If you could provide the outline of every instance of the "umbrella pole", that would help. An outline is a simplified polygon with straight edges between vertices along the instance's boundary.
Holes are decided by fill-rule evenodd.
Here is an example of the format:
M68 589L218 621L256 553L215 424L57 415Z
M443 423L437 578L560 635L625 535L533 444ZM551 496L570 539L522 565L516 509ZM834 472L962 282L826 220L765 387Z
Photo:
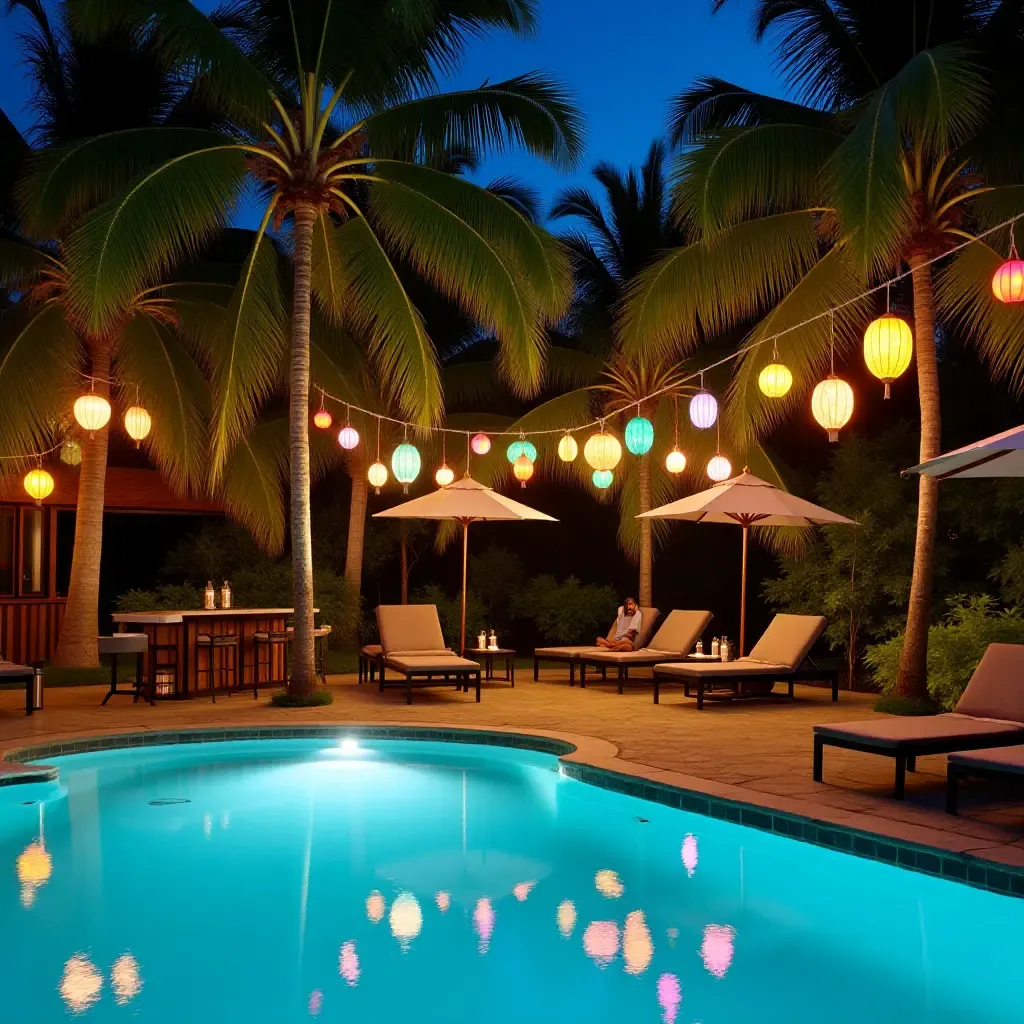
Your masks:
M468 531L469 519L462 521L463 529L463 555L462 578L461 615L461 640L460 655L465 658L466 644L466 619L467 597L467 572L468 550Z
M744 524L742 530L742 556L741 589L740 623L739 642L739 654L741 658L745 655L745 629L746 607L747 573L749 525Z

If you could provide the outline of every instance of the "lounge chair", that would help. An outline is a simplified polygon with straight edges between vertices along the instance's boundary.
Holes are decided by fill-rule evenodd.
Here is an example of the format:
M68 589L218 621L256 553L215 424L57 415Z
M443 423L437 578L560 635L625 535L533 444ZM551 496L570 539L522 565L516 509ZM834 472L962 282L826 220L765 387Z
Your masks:
M906 770L915 771L917 756L1014 745L1024 742L1024 645L992 644L986 650L953 712L923 717L889 717L843 724L814 726L813 779L822 782L823 748L827 745L895 758L896 767L894 797L903 800Z
M661 687L670 683L683 684L685 696L690 696L690 687L696 686L697 709L702 711L706 689L725 687L734 696L766 696L772 693L776 682L788 683L788 697L794 697L794 683L798 681L823 680L831 683L833 701L838 700L838 671L804 667L809 652L825 628L826 620L819 616L777 614L749 655L732 661L703 663L685 662L658 664L654 666L654 702L659 703Z
M963 778L979 778L993 780L1024 780L1024 743L983 752L970 753L964 752L950 754L947 761L947 784L946 807L947 813L957 815L959 783Z
M24 687L25 693L25 705L26 715L31 715L36 710L33 700L33 683L37 670L41 670L41 663L31 666L22 665L0 659L0 688L14 687L19 688Z
M575 684L575 668L582 656L604 650L596 645L584 645L580 646L544 647L534 649L534 682L539 680L539 665L542 660L568 663L570 675L570 686ZM651 636L660 614L658 609L653 607L640 607L641 621L641 628L634 642L634 651L642 648ZM613 639L616 623L613 621L606 635L609 640Z
M713 617L710 611L677 610L670 612L650 641L649 645L627 652L612 651L600 648L591 648L589 652L580 656L580 685L584 688L586 680L586 664L593 664L603 669L609 666L615 666L617 670L618 691L621 695L630 667L649 667L674 658L685 657L693 648Z
M480 701L481 666L476 662L460 657L445 646L436 607L432 605L381 605L376 610L383 659L379 663L379 689L382 693L386 686L405 686L407 705L412 703L412 686L454 686L468 692L470 682L475 680L476 702ZM405 678L389 683L385 675L388 668L400 673Z
M358 681L360 685L367 679L372 685L374 678L375 666L379 666L383 658L382 648L380 644L367 644L360 648L358 660Z

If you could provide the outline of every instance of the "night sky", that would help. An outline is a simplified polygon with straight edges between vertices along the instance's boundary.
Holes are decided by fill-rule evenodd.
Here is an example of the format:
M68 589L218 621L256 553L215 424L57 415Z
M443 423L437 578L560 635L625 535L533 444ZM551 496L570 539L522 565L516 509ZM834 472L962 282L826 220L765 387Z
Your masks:
M518 154L492 159L479 173L482 180L515 173L541 190L547 200L563 185L585 177L591 165L602 159L621 165L641 162L652 139L663 131L669 99L698 75L711 73L750 88L777 93L782 89L772 70L770 46L750 42L748 2L735 0L716 16L711 16L711 0L634 0L632 4L609 0L540 0L540 26L534 38L524 41L496 34L473 44L463 68L451 83L457 87L497 81L531 70L543 69L557 76L574 92L587 120L587 153L576 175L561 175L538 161ZM5 17L0 38L0 105L21 129L31 121L26 105L29 92L18 57L15 35L23 20L21 12Z

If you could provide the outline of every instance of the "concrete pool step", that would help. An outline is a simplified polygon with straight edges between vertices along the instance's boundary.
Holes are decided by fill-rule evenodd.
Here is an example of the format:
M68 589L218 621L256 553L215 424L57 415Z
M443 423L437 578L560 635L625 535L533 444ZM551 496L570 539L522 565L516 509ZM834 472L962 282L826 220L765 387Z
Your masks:
M48 765L35 765L12 762L0 762L0 787L5 786L53 781L57 780L59 772L57 767Z

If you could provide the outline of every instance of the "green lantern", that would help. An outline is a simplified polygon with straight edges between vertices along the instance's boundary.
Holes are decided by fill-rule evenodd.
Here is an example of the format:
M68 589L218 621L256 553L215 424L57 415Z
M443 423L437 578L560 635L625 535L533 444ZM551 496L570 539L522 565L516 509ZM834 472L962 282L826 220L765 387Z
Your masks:
M592 480L595 487L599 489L607 489L613 483L613 472L610 470L595 470L592 475Z
M624 434L625 443L628 450L633 454L639 456L646 454L652 447L654 439L654 430L651 421L645 417L638 415L627 423Z
M421 458L417 448L407 442L403 442L395 450L392 456L392 469L395 477L403 486L403 490L407 493L409 484L413 482L419 474L421 466Z
M525 455L531 462L535 462L537 458L537 450L532 443L525 439L521 439L512 443L508 446L506 454L509 462L513 465L519 457Z

